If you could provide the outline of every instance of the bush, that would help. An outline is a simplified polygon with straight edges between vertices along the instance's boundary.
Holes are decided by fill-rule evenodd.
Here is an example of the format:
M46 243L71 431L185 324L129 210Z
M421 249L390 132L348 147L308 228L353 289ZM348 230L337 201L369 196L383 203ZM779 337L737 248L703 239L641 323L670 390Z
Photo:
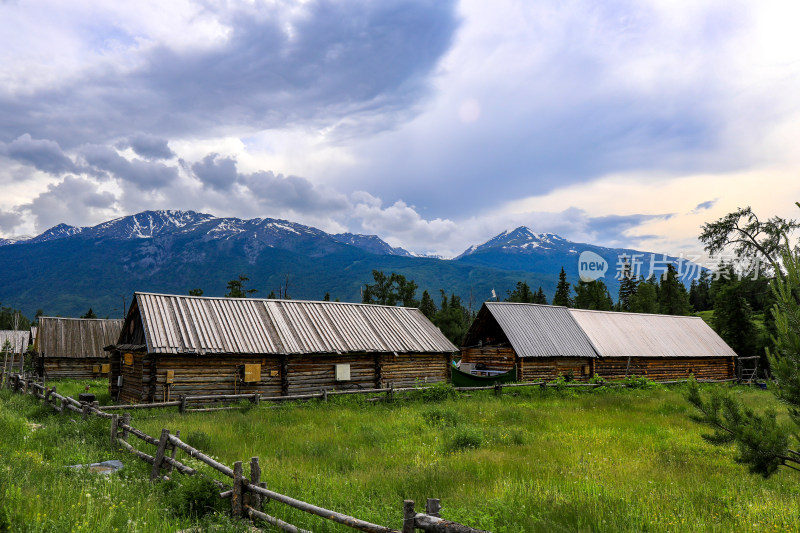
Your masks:
M186 437L185 442L191 446L207 454L211 452L213 447L213 441L210 435L202 431L194 431L188 433Z
M652 380L644 376L631 376L624 379L623 382L627 388L643 389L647 389L654 388L657 384Z
M423 415L427 423L432 427L456 427L460 421L461 417L454 409L447 409L439 407L434 407L426 410Z
M219 496L220 490L212 480L200 475L188 477L181 477L179 482L173 479L161 484L165 500L170 511L177 516L189 517L193 518L224 510L226 506L224 501Z
M448 451L453 452L463 451L469 449L477 449L482 445L483 439L483 435L482 431L476 428L467 427L457 430L454 434L448 446Z
M409 392L409 399L418 400L428 403L438 402L457 397L454 387L450 384L445 382L439 382L434 384L425 386Z

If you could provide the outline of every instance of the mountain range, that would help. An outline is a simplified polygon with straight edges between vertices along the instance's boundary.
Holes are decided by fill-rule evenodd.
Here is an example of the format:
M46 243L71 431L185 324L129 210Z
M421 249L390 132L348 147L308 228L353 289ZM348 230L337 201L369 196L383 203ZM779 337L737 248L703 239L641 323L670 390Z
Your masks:
M522 279L534 289L542 286L548 297L552 297L562 265L573 283L578 279L578 258L583 251L595 252L607 261L609 270L603 278L614 298L619 287L614 275L618 256L641 254L644 268L649 266L650 253L571 242L553 233L537 233L524 226L502 233L480 245L472 246L452 260L419 256L401 248L393 247L376 235L336 234L285 220L262 218L245 220L188 211L147 211L84 228L60 224L32 238L0 239L0 301L32 316L38 308L51 315L77 316L91 307L100 316L122 316L124 304L135 290L182 294L199 287L209 296L223 296L228 281L242 274L250 278L247 287L257 289L256 296L265 297L272 291L286 290L293 299L321 299L327 293L344 301L359 301L362 286L372 282L372 270L401 273L438 299L440 289L457 294L476 308L494 291L501 298Z

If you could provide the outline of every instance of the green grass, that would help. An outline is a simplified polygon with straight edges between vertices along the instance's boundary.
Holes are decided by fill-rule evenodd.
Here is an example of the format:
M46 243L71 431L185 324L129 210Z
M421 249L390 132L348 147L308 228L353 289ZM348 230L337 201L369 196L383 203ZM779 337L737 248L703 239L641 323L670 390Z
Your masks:
M291 496L377 523L401 527L402 499L415 499L421 512L426 497L441 498L444 517L493 532L553 531L797 531L800 527L800 475L783 469L766 481L733 462L733 449L710 446L700 436L706 429L688 420L691 408L682 397L683 388L645 390L543 391L537 389L501 396L480 394L435 402L400 401L390 404L365 402L363 398L333 398L326 404L318 402L183 416L173 412L134 412L134 425L157 437L162 429L181 430L182 439L199 444L226 465L258 455L268 487ZM128 518L141 515L139 530L177 530L181 520L159 510L159 506L169 506L169 496L149 488L146 468L131 463L121 486L84 475L79 479L98 490L116 491L99 507L66 482L55 500L47 484L33 475L22 485L28 499L40 491L46 508L75 505L94 527L85 527L94 531L124 527ZM59 464L95 461L125 455L110 450L102 422L67 423L51 416L56 427L89 428L84 443L75 437L67 443L70 447L88 446L89 451L60 459ZM269 513L316 532L351 531L271 502ZM736 388L745 403L760 408L778 405L770 392ZM22 454L48 449L38 430L16 445ZM2 397L4 404L15 403L3 416L20 423L9 411L36 411L32 399ZM59 480L81 474L57 470L50 477ZM126 506L107 511L107 504L125 498ZM68 530L77 518L56 528L19 530ZM6 469L6 448L0 448L0 465ZM21 470L12 465L16 475L7 477L17 485ZM15 515L34 516L10 506ZM136 441L141 448L152 453L149 445ZM30 459L31 468L46 468ZM9 432L1 428L0 444Z

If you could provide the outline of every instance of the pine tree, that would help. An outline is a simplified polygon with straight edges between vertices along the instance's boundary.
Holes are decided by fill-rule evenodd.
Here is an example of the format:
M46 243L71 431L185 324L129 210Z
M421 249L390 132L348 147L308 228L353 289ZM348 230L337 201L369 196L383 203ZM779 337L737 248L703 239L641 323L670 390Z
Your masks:
M558 306L573 307L573 302L571 296L571 287L566 278L566 274L563 265L559 275L559 280L556 289L552 304Z
M329 301L331 300L329 292L326 292L323 298L323 301Z
M618 309L621 311L627 312L631 311L632 299L637 291L639 280L634 278L631 271L630 263L625 262L622 269L619 289L618 294Z
M742 283L734 281L725 285L717 294L715 301L713 321L714 328L730 347L740 356L746 356L753 355L756 345L756 327L752 317L752 308L742 294Z
M579 309L600 310L611 310L613 303L606 286L604 282L600 279L588 282L580 280L576 288L576 296L574 302L575 307Z
M658 312L658 287L655 277L651 277L646 281L639 280L636 293L630 298L630 312L643 313L653 314Z
M204 292L203 289L199 288L189 289L188 294L191 296L202 296Z
M428 319L433 320L437 312L436 306L433 300L427 290L423 291L423 292L419 308L420 310Z
M88 311L83 315L82 314L80 318L85 319L96 319L97 315L94 313L92 308L90 307Z
M533 303L535 295L531 291L527 283L523 281L518 281L514 290L515 291L508 291L508 295L505 301L519 303Z
M540 286L534 296L533 304L534 303L538 304L547 305L548 303L547 298L541 286Z
M256 293L257 289L245 289L245 283L250 279L244 275L239 275L237 279L230 280L227 284L228 293L224 296L232 298L246 298L250 294Z
M690 308L689 297L685 287L678 277L676 269L672 264L668 264L667 268L667 272L662 281L658 293L659 312L662 314L675 315L690 315Z

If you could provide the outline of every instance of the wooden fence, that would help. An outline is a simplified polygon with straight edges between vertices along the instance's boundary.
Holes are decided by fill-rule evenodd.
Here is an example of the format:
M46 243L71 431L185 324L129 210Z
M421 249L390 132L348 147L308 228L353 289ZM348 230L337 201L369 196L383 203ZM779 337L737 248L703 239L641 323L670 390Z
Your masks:
M272 500L357 530L369 533L412 533L417 530L439 533L490 533L443 519L439 516L440 504L439 499L427 499L425 513L416 513L414 500L404 500L402 526L401 530L368 522L342 513L311 504L268 489L266 483L262 481L259 459L253 456L249 463L249 477L243 476L243 465L241 461L235 462L232 468L217 461L181 440L179 430L173 434L167 429L163 429L159 438L155 438L132 426L130 413L117 414L108 413L109 407L101 407L96 403L80 402L70 397L59 394L55 387L49 388L33 379L20 374L12 374L8 382L13 391L34 396L61 414L67 415L71 412L81 415L84 420L91 416L98 416L110 420L110 440L112 445L121 447L140 459L152 465L150 480L154 482L168 478L174 470L189 476L202 474L195 469L177 460L176 456L179 449L232 480L228 485L218 480L213 480L221 490L220 498L230 499L232 516L239 518L245 517L262 520L283 531L294 533L310 533L305 530L265 513L263 509L263 502ZM156 448L152 455L140 450L129 442L132 436ZM252 398L253 395L235 395L237 400L241 396ZM168 404L180 406L180 402L164 402ZM337 393L353 393L356 391L337 391ZM318 395L302 395L304 400L306 396L317 398ZM393 393L391 389L379 391Z

